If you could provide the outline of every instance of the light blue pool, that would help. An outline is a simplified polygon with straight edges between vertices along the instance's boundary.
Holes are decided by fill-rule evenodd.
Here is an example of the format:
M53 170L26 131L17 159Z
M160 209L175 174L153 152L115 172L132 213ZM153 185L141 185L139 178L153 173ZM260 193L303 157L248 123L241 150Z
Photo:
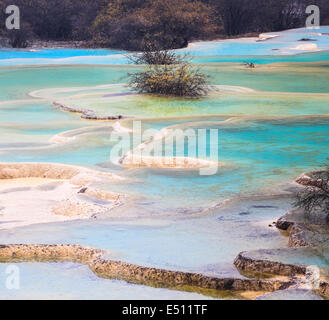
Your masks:
M121 260L141 265L230 277L242 277L233 266L233 260L239 252L247 250L273 249L287 246L287 238L270 225L292 208L292 197L282 194L291 188L291 182L302 173L321 166L329 156L329 91L329 37L318 33L328 31L328 26L317 31L296 30L279 33L279 37L259 43L254 39L196 43L180 52L189 51L194 62L203 63L202 70L211 77L210 81L215 87L208 97L201 99L182 99L126 94L131 93L125 85L128 73L137 70L135 66L128 66L124 52L111 50L60 49L31 51L17 50L0 50L0 162L51 162L80 165L121 175L126 180L96 185L108 190L127 194L129 200L122 206L92 220L38 225L1 231L0 243L72 243L116 251ZM195 170L141 168L127 170L110 162L110 153L115 144L111 137L114 122L81 120L80 114L63 112L51 104L56 101L78 108L91 109L101 115L130 115L142 120L143 129L162 129L174 126L183 129L219 129L219 142L207 144L219 151L219 160L225 164L215 175L202 176ZM16 294L9 292L0 284L0 298L90 298L130 299L136 297L143 299L196 299L210 297L198 294L128 285L124 282L99 279L86 267L74 263L54 264L25 263L21 265L22 277L22 290ZM294 47L307 43L298 41L303 37L313 37L320 51L302 53ZM54 143L53 138L57 135L76 139L63 143ZM264 65L249 70L240 64L245 61ZM131 119L120 122L128 129L132 127ZM309 257L304 261L317 263L316 259ZM238 62L238 64L220 64L219 62Z

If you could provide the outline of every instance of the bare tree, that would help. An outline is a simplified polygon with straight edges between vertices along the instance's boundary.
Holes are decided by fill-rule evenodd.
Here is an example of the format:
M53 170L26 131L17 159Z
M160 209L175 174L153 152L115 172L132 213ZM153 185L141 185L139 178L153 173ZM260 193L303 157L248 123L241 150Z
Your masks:
M295 207L303 209L309 218L317 212L325 215L326 221L329 224L329 162L325 165L325 169L322 171L316 172L310 177L306 177L304 176L298 179L297 182L306 187L297 194L296 200L294 204Z

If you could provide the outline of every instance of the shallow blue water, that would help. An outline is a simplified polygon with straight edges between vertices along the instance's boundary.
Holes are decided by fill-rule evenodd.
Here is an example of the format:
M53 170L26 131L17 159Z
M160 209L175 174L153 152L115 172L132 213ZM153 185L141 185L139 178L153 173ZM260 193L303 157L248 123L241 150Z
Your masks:
M157 288L129 284L123 281L104 279L97 277L87 266L74 263L19 263L13 266L18 267L20 278L19 285L20 289L6 289L6 271L9 264L0 264L0 299L5 300L43 300L47 299L76 300L120 300L124 299L135 300L145 299L150 300L155 300L159 299L164 300L168 299L183 300L187 299L194 300L211 299L200 294ZM12 263L9 267L13 267Z
M86 166L122 174L127 180L109 183L101 187L133 196L126 204L95 220L33 226L1 232L0 243L75 243L117 251L123 261L171 269L209 273L224 276L240 276L231 263L240 251L287 246L287 240L274 228L269 228L269 223L286 213L291 207L291 199L272 196L262 200L251 198L238 201L243 196L278 194L300 173L319 167L328 156L329 134L328 117L297 117L297 115L328 114L328 99L326 95L309 94L301 95L295 93L328 93L328 63L305 65L264 66L252 70L230 65L225 66L211 65L203 67L212 76L211 83L250 87L259 90L289 92L291 94L261 93L249 94L223 93L194 101L187 100L126 96L106 97L102 94L93 101L84 95L75 100L76 106L91 107L102 99L104 110L132 111L138 116L140 110L154 117L173 115L172 119L156 119L143 122L143 128L161 129L170 125L184 124L183 128L218 128L220 135L219 143L213 147L219 150L219 160L229 165L213 176L201 176L195 171L159 169L139 169L125 170L109 163L110 152L114 144L110 137L112 123L88 122L80 119L80 115L65 113L51 107L53 99L68 98L73 94L94 93L102 89L92 89L90 86L120 83L131 67L70 66L62 67L0 67L0 96L0 161L19 162L58 162ZM246 60L258 63L329 61L329 52L318 52L295 55L271 50L278 45L283 50L291 40L295 41L301 34L292 33L285 36L281 44L272 40L262 43L224 43L195 45L194 62L242 62ZM66 49L35 52L0 51L0 65L68 63L97 64L126 63L124 55L117 51ZM86 287L98 290L122 290L118 295L112 294L109 298L133 296L124 283L104 283L82 268L72 282L66 268L47 266L40 272L40 265L24 265L28 279L36 279L41 272L40 292L46 292L44 286L48 272L57 272L50 280L55 284L57 280L62 284L50 292L58 297L59 290L70 291L69 287L78 281L80 293L72 292L80 297L88 296ZM77 139L65 144L52 145L49 140L55 134L85 126L99 128L66 135ZM210 113L240 115L240 121L223 124L227 117L177 118L177 114L187 116ZM179 298L180 294L161 291L144 290L145 298L153 296ZM205 210L233 196L237 202L221 209ZM31 98L28 93L45 88L41 95L46 101ZM87 86L70 93L53 90L60 87L69 89L79 86ZM30 290L32 284L26 284L22 297ZM325 48L327 37L317 43ZM133 291L136 295L143 288L135 287ZM259 115L254 119L245 120L249 115ZM105 92L117 92L112 88L106 88ZM202 126L194 123L202 120ZM293 116L283 119L283 115Z
M315 52L307 54L299 54L308 51L329 50L329 36L319 34L321 33L325 34L329 32L329 27L321 27L320 29L310 30L304 28L275 33L279 37L264 41L258 42L257 38L228 40L221 41L199 42L193 43L186 49L177 50L177 52L183 54L187 53L192 57L192 61L196 63L235 62L241 63L246 61L260 64L264 64L276 62L302 62L321 61L328 60L328 52ZM17 65L70 64L129 64L125 51L101 49L40 49L16 50L0 49L0 65L4 66ZM311 49L305 50L297 49L299 45L304 45L311 43L317 46L316 50ZM298 41L303 38L313 39L315 41L307 42Z
M121 172L126 176L137 181L136 183L126 182L110 183L107 188L120 192L138 196L147 199L136 203L140 216L144 213L155 213L177 214L184 209L197 211L201 208L206 208L223 200L244 194L257 193L281 183L287 183L303 172L321 166L328 156L327 147L329 143L328 129L329 123L327 118L311 119L305 118L297 120L274 120L270 121L262 120L221 127L214 124L208 125L212 129L219 128L219 144L213 147L218 148L219 160L230 165L219 169L217 175L205 176L200 176L198 171L190 172L177 170L155 169L138 169ZM105 126L104 129L80 138L65 145L53 146L46 149L15 149L2 150L0 154L2 161L33 162L50 162L74 164L96 167L106 165L110 167L110 160L111 148L116 144L111 139L111 130ZM207 122L203 122L202 128L207 127ZM184 154L188 157L188 147ZM141 181L144 181L141 189ZM154 202L151 206L148 202Z
M224 55L222 56L197 56L192 58L193 63L244 63L246 62L258 64L284 63L291 62L308 62L329 61L329 51L322 51L324 52L306 53L301 53L294 55L289 56L283 55L262 55L256 56L248 54L244 56L239 55L235 56Z
M27 49L26 50L22 49L18 50L14 49L1 49L1 59L5 60L8 59L29 59L33 58L33 59L37 58L44 59L42 58L51 59L59 59L71 57L94 56L100 56L113 55L124 54L126 51L121 51L105 49L73 49Z
M181 218L149 219L145 218L133 219L106 219L39 225L2 232L0 236L1 243L48 243L55 244L72 243L110 250L115 254L117 260L153 267L198 272L220 276L229 277L234 276L241 277L232 264L235 257L240 251L257 249L260 245L263 248L274 248L286 245L287 240L274 228L268 228L268 221L274 217L279 217L290 205L274 198L266 201L268 209L256 209L255 205L264 205L265 201L253 200L241 202L230 205L226 208L210 211L207 215L191 218Z
M0 66L38 65L68 65L72 64L91 65L125 65L129 64L129 60L122 54L114 54L104 55L104 50L100 49L93 50L95 54L83 56L79 56L79 54L86 54L86 52L79 52L79 49L74 49L70 51L61 53L61 52L50 53L49 58L42 58L37 54L28 53L25 55L32 57L28 58L19 57L23 54L19 52L12 53L13 56L16 56L20 58L7 58L8 54L7 51L0 50ZM196 55L191 57L191 61L194 63L238 63L251 62L257 64L265 64L291 62L307 62L328 61L329 53L328 51L309 53L301 53L299 52L294 55L279 55L268 53L265 56L264 53L256 55L256 56L252 54L252 50L246 50L244 55L239 51L238 55L228 55L228 49L222 52L226 54L214 55L216 54L200 56ZM56 56L61 56L66 54L70 56L63 58L56 58ZM58 51L63 49L51 49Z

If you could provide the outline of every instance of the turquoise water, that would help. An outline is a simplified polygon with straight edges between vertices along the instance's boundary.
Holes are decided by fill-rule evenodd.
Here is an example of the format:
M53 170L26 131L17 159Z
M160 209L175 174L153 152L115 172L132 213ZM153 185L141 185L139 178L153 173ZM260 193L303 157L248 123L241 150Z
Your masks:
M191 44L188 49L184 49L180 51L187 52L193 56L222 56L226 57L247 56L257 56L252 58L254 59L261 58L257 61L261 61L266 56L272 56L272 60L280 56L286 56L295 55L303 52L303 50L298 49L299 46L305 44L316 44L317 51L320 50L329 50L329 37L325 34L329 32L329 26L324 26L315 30L313 30L304 28L278 32L269 33L264 35L276 36L265 41L261 41L257 38L234 39L223 41L196 42ZM307 42L299 41L304 38L312 40Z
M119 182L110 182L100 187L129 195L129 200L123 206L93 220L54 224L37 225L0 232L0 243L74 243L117 251L122 261L176 270L199 272L213 275L242 277L233 266L233 260L240 251L286 247L287 239L268 225L290 210L292 199L281 194L291 187L290 182L302 173L320 166L329 156L328 52L318 52L295 55L291 51L288 56L283 49L292 46L303 35L296 31L265 42L226 42L223 49L219 43L194 44L193 48L196 62L203 62L201 69L211 77L212 91L208 97L201 99L178 99L131 94L125 84L128 73L139 69L132 66L95 65L99 63L112 63L124 58L121 52L102 50L47 50L36 52L0 51L0 162L57 162L84 166L119 174L127 179ZM197 170L161 169L150 168L124 169L111 161L110 154L115 144L112 135L115 122L81 120L81 115L63 112L51 105L56 100L72 107L90 109L101 115L128 115L142 120L142 130L171 128L192 129L219 129L219 143L207 144L219 151L219 160L225 164L215 175L201 176ZM196 294L134 286L122 282L102 280L91 274L89 269L75 264L23 264L24 286L16 297L27 298L34 280L41 274L34 297L67 298L88 298L88 290L93 290L96 299L105 291L109 292L104 298L117 299L138 297L145 298L201 298ZM61 64L90 63L94 65L40 66L26 66L30 64L55 62ZM241 64L246 58L249 49L248 60L263 64L255 69L246 69ZM282 52L268 57L269 50L280 44ZM0 297L11 298L16 296L0 287ZM316 44L325 51L327 38L321 37ZM55 144L54 135L73 139ZM121 121L121 126L132 129L132 119ZM52 289L46 286L47 277L51 272L49 283L59 283ZM317 259L308 258L304 261L317 263ZM234 201L220 207L228 198ZM73 279L70 275L73 269L75 274ZM79 285L72 290L76 281Z
M200 176L198 172L173 171L164 169L147 169L131 170L121 173L138 181L144 181L142 190L139 183L120 182L120 184L108 187L122 192L142 196L155 201L154 205L139 209L139 214L143 215L143 210L157 212L161 203L162 209L169 212L177 211L183 208L206 207L215 202L250 192L254 192L279 183L288 182L303 172L322 165L328 156L326 148L329 143L328 130L329 122L328 118L322 118L314 119L302 118L297 121L292 119L251 121L241 124L232 124L223 126L221 122L210 122L209 128L219 130L218 152L220 161L230 165L220 169L216 175L206 177ZM102 130L92 131L86 135L76 137L75 141L62 145L53 145L29 148L26 144L24 150L17 146L18 141L0 151L2 161L31 162L54 162L102 167L107 163L110 165L110 155L111 149L115 144L111 139L111 128L105 125ZM207 128L207 122L202 122L202 128ZM168 198L172 199L171 203L166 202ZM164 189L156 186L165 185ZM200 127L192 125L196 130ZM36 132L33 137L37 139Z
M309 53L298 53L294 55L289 56L285 55L279 55L273 56L269 55L261 56L254 56L247 52L247 54L242 56L241 55L233 56L226 55L222 56L197 56L192 58L192 62L201 64L212 63L244 63L246 62L263 65L262 64L280 63L284 63L309 62L328 61L329 54L327 50L323 52Z
M11 231L2 231L0 237L1 243L60 243L78 243L84 245L111 250L115 252L119 260L146 266L178 270L200 272L211 275L227 277L242 277L232 265L233 260L240 251L249 250L255 250L260 247L270 249L287 245L287 240L274 228L269 228L268 224L271 219L280 217L289 206L289 199L283 200L274 197L266 200L249 200L233 203L221 209L210 210L207 214L194 217L187 217L123 219L101 219L97 220L32 226Z
M94 51L100 50L97 54L93 55L79 56L79 54L88 54L88 52L80 51L76 49L65 51L59 51L63 49L56 49L50 50L50 58L43 58L39 57L39 54L26 52L26 54L19 51L13 52L10 56L19 57L21 58L8 58L8 50L0 50L0 65L5 66L42 65L69 65L73 64L86 65L126 65L129 61L124 54L113 54L99 49ZM245 50L245 54L243 56L239 45L236 50L238 53L236 56L232 56L227 53L231 48L230 47L224 51L226 55L210 55L200 56L196 55L191 57L192 62L205 64L206 63L239 63L252 62L256 64L264 64L290 62L308 62L327 61L329 55L328 51L311 53L303 53L297 52L293 55L276 55L272 56L273 52L267 52L264 56L263 48L257 51L260 53L257 55L252 55L248 46ZM70 56L66 58L58 58L58 56L66 55ZM29 58L23 58L20 56L32 56ZM44 52L41 56L45 55Z
M48 299L53 300L59 299L64 300L121 300L123 295L130 300L146 299L147 300L165 300L169 299L182 300L197 300L210 299L201 294L175 291L128 284L123 281L119 281L102 279L93 274L87 266L71 263L49 263L45 264L39 263L19 263L20 283L20 287L25 290L9 290L5 288L6 281L6 277L0 277L0 297L3 301L7 299L14 300L44 300ZM0 273L4 275L8 264L0 264ZM61 281L57 281L60 277Z
M324 35L329 32L329 27L324 26L319 29L313 30L309 30L305 28L274 33L277 37L264 41L259 42L257 38L251 38L192 43L188 48L179 50L177 52L184 54L188 53L194 62L199 63L230 62L253 62L259 64L264 64L276 62L305 62L324 61L328 60L328 52L317 52L329 50L329 36ZM124 51L101 49L39 49L17 50L2 49L0 52L0 65L4 66L21 65L65 64L104 64L121 65L129 62ZM306 43L316 44L316 49L302 50L297 47ZM307 42L298 41L303 38L308 38L315 41ZM314 53L302 54L308 51L315 51Z
M90 49L28 49L26 50L22 49L18 50L12 49L2 49L1 59L7 60L8 59L20 59L18 58L24 59L33 58L37 57L42 59L43 58L50 59L48 58L56 59L60 59L69 57L92 56L116 55L126 53L123 51L110 50L102 49L96 49L98 50Z

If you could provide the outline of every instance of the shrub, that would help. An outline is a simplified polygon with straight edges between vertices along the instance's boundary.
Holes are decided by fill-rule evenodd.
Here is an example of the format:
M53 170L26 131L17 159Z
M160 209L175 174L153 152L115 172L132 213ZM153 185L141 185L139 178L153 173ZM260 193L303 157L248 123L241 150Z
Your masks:
M160 65L149 65L146 70L130 75L131 79L130 80L129 86L140 93L146 93L162 95L194 97L199 97L207 94L208 90L207 81L207 77L196 68L189 63L184 63L182 64Z

